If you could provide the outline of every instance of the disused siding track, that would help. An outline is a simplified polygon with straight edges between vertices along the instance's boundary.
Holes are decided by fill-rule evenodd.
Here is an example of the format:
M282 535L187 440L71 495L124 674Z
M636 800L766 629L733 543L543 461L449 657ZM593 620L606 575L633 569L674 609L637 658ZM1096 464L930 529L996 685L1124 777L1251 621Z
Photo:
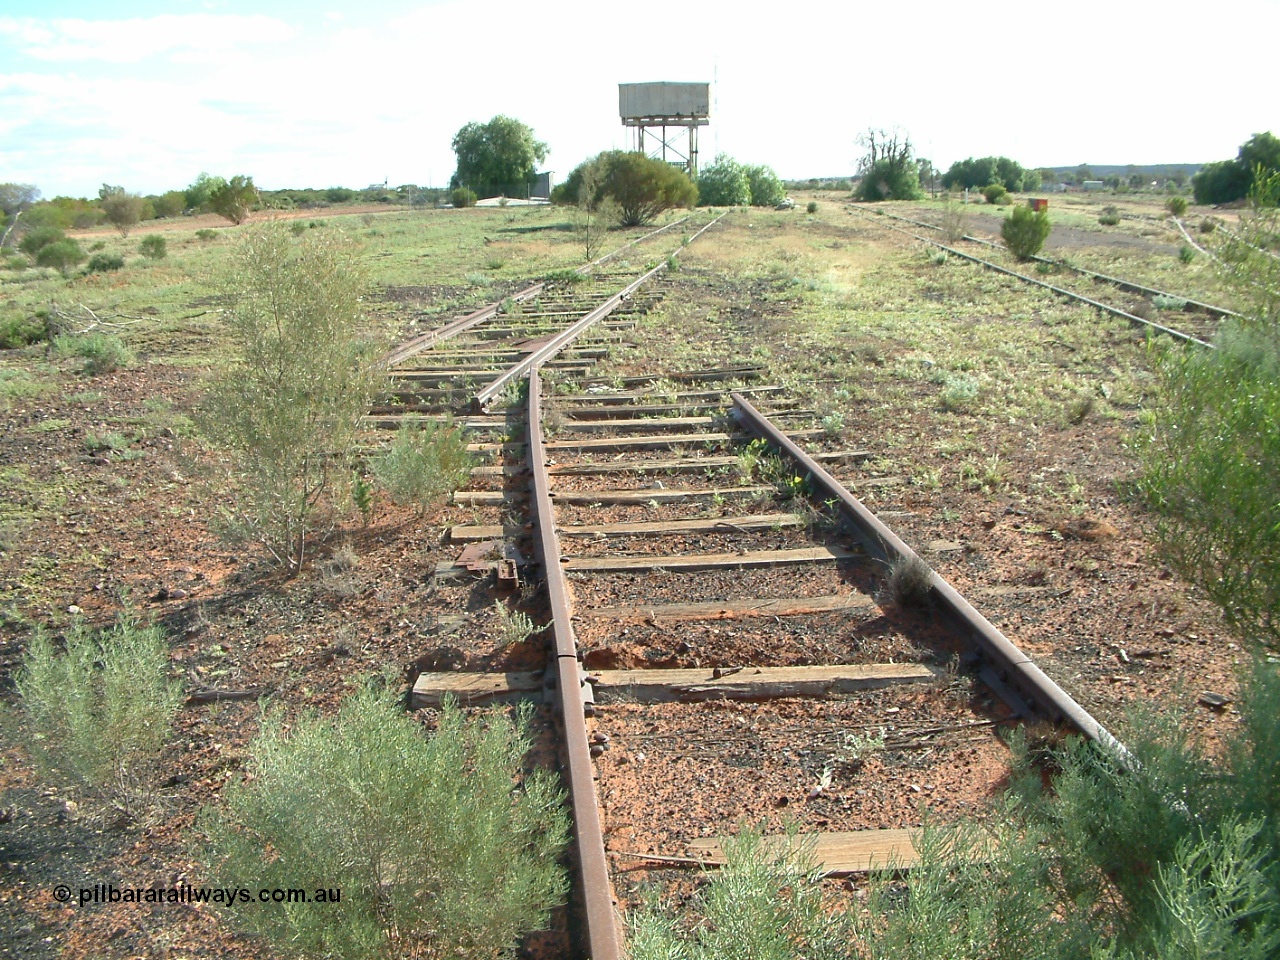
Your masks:
M1207 340L1137 315L1131 312L1077 292L1024 274L984 259L937 240L885 222L886 218L908 222L933 229L940 229L935 226L881 211L868 212L851 205L850 210L868 219L880 221L884 226L957 257L1031 285L1046 289L1059 296L1084 304L1148 330L1166 335L1181 341L1212 349L1214 345ZM1061 268L1147 296L1163 296L1185 301L1187 305L1216 317L1239 316L1232 311L1169 294L1126 281L1063 264L1057 261L1036 257L1035 260ZM998 246L977 238L966 236L962 239L972 240L992 246Z
M1127 280L1083 268L1065 261L1033 254L1029 261L1064 270L1096 281L1114 286L1121 290L1142 295L1149 298L1164 297L1183 301L1186 309L1191 309L1220 318L1243 319L1242 315L1232 310ZM882 210L872 210L874 214L936 231L943 229L938 225ZM999 249L1003 247L989 239L966 234L960 239ZM1155 218L1145 217L1140 219L1156 222Z
M549 397L536 373L528 382L528 453L535 546L552 612L553 659L545 678L440 674L420 676L414 700L425 705L450 692L479 702L549 690L559 702L565 737L565 766L574 807L583 948L593 959L619 956L614 882L641 864L711 863L720 856L713 836L673 827L682 803L662 777L645 779L668 762L690 780L685 784L712 834L787 799L764 795L751 781L772 782L775 766L813 777L807 807L827 869L837 873L910 853L911 831L882 823L871 827L848 798L827 800L823 794L848 730L857 730L917 759L937 751L937 767L988 763L1000 749L990 731L1013 715L1040 716L1111 744L1107 732L932 571L921 604L950 620L949 632L939 640L934 613L903 615L893 633L928 635L933 649L898 662L831 641L851 617L861 628L886 618L876 597L887 569L914 555L847 492L849 486L878 479L856 476L868 451L837 449L768 383L739 388L760 370L680 374L689 406L647 395L634 384L579 381L577 392ZM948 682L940 661L964 648L979 654L987 681L1009 707L951 707L929 692ZM459 527L453 533L459 541L523 531ZM909 723L874 721L919 708L921 697L927 708ZM768 720L751 713L762 700L781 704ZM747 396L764 397L774 413L766 417ZM826 446L816 457L802 452L797 441ZM735 631L728 624L755 639L721 646ZM541 436L548 417L559 425L554 440ZM846 475L838 482L819 464L819 457ZM878 798L889 808L902 817L902 800ZM825 505L836 508L840 518L815 516ZM480 491L462 491L457 499L474 503ZM776 454L769 471L760 462Z
M927 781L934 771L989 765L1000 749L990 732L1013 717L1039 717L1121 749L1105 730L931 569L914 599L920 610L887 610L882 587L892 569L923 562L848 491L891 481L862 471L870 451L842 449L756 367L669 372L659 377L591 380L590 365L607 349L598 332L624 333L626 309L643 308L641 290L661 273L661 266L602 300L540 286L488 312L478 311L396 358L397 402L373 413L387 427L411 413L456 413L474 430L499 429L503 441L473 444L500 460L474 468L475 484L454 498L479 510L502 510L500 523L457 525L450 536L469 548L438 572L446 577L496 573L513 585L526 555L536 557L551 617L546 671L518 674L423 673L415 684L414 703L428 706L451 694L468 704L538 695L558 705L562 761L574 814L580 950L595 960L622 956L615 882L633 899L635 866L715 863L721 855L715 835L746 817L761 820L790 797L776 794L779 778L810 778L800 824L820 837L819 855L828 872L858 871L911 853L910 805L877 786L865 802L830 789L840 764L861 763L848 737L877 743ZM953 704L939 692L954 684L961 653L1004 705L980 697ZM528 476L526 523L509 521L524 506L523 477ZM520 413L525 421L523 444L510 442Z

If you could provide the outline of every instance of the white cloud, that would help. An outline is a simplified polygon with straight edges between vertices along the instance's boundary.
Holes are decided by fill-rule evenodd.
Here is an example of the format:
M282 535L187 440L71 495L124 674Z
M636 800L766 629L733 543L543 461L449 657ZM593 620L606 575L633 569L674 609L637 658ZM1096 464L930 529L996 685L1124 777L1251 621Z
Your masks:
M283 20L260 15L242 16L206 14L185 14L114 20L61 19L48 21L0 17L0 34L12 38L22 54L36 60L59 62L101 61L118 64L137 63L148 58L169 54L213 54L241 44L279 43L291 39L297 31Z

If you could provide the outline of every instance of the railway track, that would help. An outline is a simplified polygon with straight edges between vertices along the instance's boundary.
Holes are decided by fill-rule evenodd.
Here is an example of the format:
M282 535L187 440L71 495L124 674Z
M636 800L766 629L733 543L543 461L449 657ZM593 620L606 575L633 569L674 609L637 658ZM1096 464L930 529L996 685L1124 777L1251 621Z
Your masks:
M950 788L986 776L990 790L1006 770L997 728L1035 717L1122 749L1103 728L849 492L890 480L866 473L871 450L844 448L757 366L681 371L630 379L593 377L593 365L614 338L628 336L660 267L608 296L546 287L401 359L390 368L398 383L394 402L372 413L379 425L391 426L407 415L457 415L470 429L499 434L472 446L494 457L454 499L473 508L476 520L449 530L459 553L436 572L443 582L471 582L484 603L538 583L550 618L547 650L504 660L502 670L422 670L414 685L413 702L428 707L450 695L469 705L533 697L554 705L560 755L574 814L578 950L595 960L622 956L617 905L638 899L637 875L720 859L719 837L738 823L795 824L814 839L816 856L829 874L856 873L892 860L909 866L921 802L945 816L964 815L967 794L950 797Z
M1030 262L1113 287L1135 296L1137 300L1122 307L1106 303L1072 289L1031 276L979 257L933 238L890 224L885 226L958 257L1032 285L1047 289L1060 296L1089 305L1105 313L1122 318L1138 326L1199 346L1212 348L1212 339L1221 320L1229 317L1239 319L1241 315L1228 309L1079 267L1061 260L1038 256L1031 257ZM942 230L937 225L881 210L868 212L851 205L850 210L866 218L895 220L933 231ZM1152 312L1181 314L1183 330L1158 322L1145 315ZM1002 246L987 239L965 234L963 240L1001 250ZM1201 314L1207 319L1197 322L1189 315ZM1161 310L1160 303L1171 305Z

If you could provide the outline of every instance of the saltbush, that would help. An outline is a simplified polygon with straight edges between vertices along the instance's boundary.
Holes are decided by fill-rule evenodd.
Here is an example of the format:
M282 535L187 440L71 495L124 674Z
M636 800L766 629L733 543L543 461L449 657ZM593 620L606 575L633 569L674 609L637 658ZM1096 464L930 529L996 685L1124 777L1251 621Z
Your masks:
M79 243L73 239L63 239L46 245L40 248L35 258L37 265L56 269L65 274L73 267L85 260L85 254Z
M430 737L400 709L392 696L368 688L346 699L333 719L269 717L249 748L251 779L227 787L222 807L206 810L201 824L209 840L206 858L210 877L227 886L340 891L340 901L290 906L252 902L231 907L237 920L283 952L310 957L342 957L351 960L396 957L496 957L512 950L521 936L542 926L567 893L567 879L559 860L567 844L568 820L555 778L541 770L523 774L530 711L494 712L472 721L451 705L444 708Z
M1109 226L1113 226L1118 225L1121 221L1121 217L1118 208L1109 205L1104 207L1098 218L1098 222L1102 225Z
M1008 195L1008 191L1003 183L992 183L983 188L981 192L989 204L998 204Z
M111 254L99 253L92 256L87 263L88 273L116 271L123 268L125 262L122 256Z
M1002 223L1001 234L1006 246L1017 259L1025 261L1036 255L1041 249L1051 230L1051 224L1046 210L1034 211L1028 206L1015 206Z
M1171 214L1176 217L1182 217L1186 213L1188 206L1186 198L1181 196L1173 196L1166 202L1166 207Z
M52 354L59 357L77 357L85 360L81 372L90 375L96 375L112 372L131 363L135 357L118 335L97 331L83 334L62 334L52 338L51 347Z
M699 921L688 925L678 921L673 911L652 906L632 916L630 924L630 955L633 960L715 960L733 958L757 960L790 960L797 957L833 959L854 956L847 923L841 915L830 915L824 910L820 876L812 865L812 850L796 838L775 846L768 846L757 831L747 830L724 841L725 862L690 906Z
M140 241L139 250L142 255L150 259L157 260L165 258L167 254L167 243L165 238L158 234L149 234Z
M1280 354L1273 333L1227 323L1222 328L1217 349L1172 354L1162 367L1160 402L1153 407L1153 419L1140 448L1145 468L1139 487L1163 518L1157 532L1165 558L1222 606L1229 620L1248 635L1280 640L1280 425Z
M41 226L30 230L24 234L18 245L20 250L33 258L46 246L62 241L66 239L65 233L60 229L50 226Z
M371 461L370 468L379 485L400 505L414 505L421 511L438 502L462 485L469 476L474 460L468 450L465 431L455 424L421 420L411 416L403 420L393 441L383 453Z
M169 679L168 645L159 626L142 627L130 613L124 613L113 627L98 632L78 619L67 632L60 650L45 630L37 630L29 642L16 681L29 724L32 753L42 767L107 796L127 811L150 793L154 762L168 737L182 696L180 683Z
M0 316L0 349L14 349L46 340L49 335L48 314L44 311L38 311L34 314L14 312Z

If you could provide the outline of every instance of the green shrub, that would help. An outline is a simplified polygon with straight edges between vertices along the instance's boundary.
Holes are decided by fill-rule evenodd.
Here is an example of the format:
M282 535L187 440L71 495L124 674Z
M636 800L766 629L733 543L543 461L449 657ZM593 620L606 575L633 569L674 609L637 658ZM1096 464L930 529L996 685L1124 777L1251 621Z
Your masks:
M1114 206L1109 205L1104 207L1102 212L1097 221L1102 225L1109 226L1113 226L1117 225L1122 221L1118 209Z
M62 241L66 239L65 233L60 229L50 226L42 226L31 230L24 234L18 245L21 251L34 258L46 246Z
M1167 209L1174 217L1181 217L1185 215L1188 205L1186 198L1181 196L1174 196L1169 198L1166 204Z
M751 200L751 183L746 169L734 159L726 154L718 154L713 164L700 170L697 180L699 203L705 206L729 207L748 205Z
M65 274L73 267L85 260L85 254L77 241L73 239L63 239L42 247L36 255L36 265L54 268Z
M1182 311L1187 307L1188 299L1174 295L1162 294L1156 294L1151 297L1151 303L1157 308L1163 310Z
M214 379L201 417L206 435L231 453L240 485L234 505L227 508L220 530L231 539L263 544L275 562L296 574L303 563L308 535L336 516L335 484L350 477L356 428L380 381L373 363L374 348L362 338L361 296L365 285L350 250L336 232L313 232L296 241L280 223L248 231L229 261L223 284L229 328L236 353L235 360Z
M473 206L477 200L477 194L472 190L466 187L457 187L449 193L450 201L455 208L465 208Z
M124 261L123 256L99 253L90 258L87 265L87 269L90 273L116 271L124 268Z
M1041 249L1051 230L1051 224L1046 210L1034 211L1026 206L1015 206L1002 222L1001 234L1006 246L1017 259L1025 261L1035 256Z
M18 313L8 313L0 317L0 349L14 349L47 340L49 335L48 314L44 311L38 311L34 314Z
M396 436L385 452L371 461L370 468L379 485L399 504L416 506L420 512L441 500L462 485L469 476L474 460L468 450L465 430L450 423L423 421L411 416L402 421Z
M1162 367L1160 402L1153 408L1153 420L1139 448L1145 468L1139 487L1163 519L1157 533L1163 553L1182 574L1201 586L1238 628L1254 638L1280 639L1280 427L1280 352L1273 332L1224 323L1216 350L1171 354Z
M749 184L751 206L775 206L783 201L786 195L785 188L771 167L763 165L747 165L745 169Z
M962 204L956 202L948 201L945 206L941 215L940 228L946 242L950 244L956 243L965 237L967 228L967 219L964 213Z
M79 619L71 625L61 651L44 630L37 630L27 646L16 683L30 727L30 743L34 757L45 769L74 778L78 783L103 793L128 812L155 787L149 780L159 753L169 736L175 715L182 701L181 684L168 679L170 651L159 626L143 627L126 611L112 628L96 632Z
M196 238L202 241L211 241L217 238L218 232L215 230L208 228L201 228L195 232Z
M818 205L816 201L809 201L806 206L806 212L809 214L815 214L818 210Z
M80 372L90 375L97 375L112 372L121 367L129 365L134 359L132 353L118 335L106 333L93 332L84 334L64 334L55 336L51 342L52 353L59 357L77 357L85 360Z
M1003 183L991 183L982 189L982 193L986 200L990 204L997 204L1002 202L1002 200L1008 196L1008 191Z
M164 259L167 254L167 240L159 234L149 234L140 241L139 252L145 257L155 260Z
M527 709L514 717L496 711L472 722L450 705L441 710L436 731L429 737L386 696L367 689L348 698L331 721L308 715L285 726L281 717L269 718L250 747L252 780L228 786L222 808L204 811L209 876L228 886L340 890L341 901L285 907L278 904L236 904L231 910L243 925L288 954L356 960L393 957L494 957L507 954L524 934L542 926L568 890L560 858L567 844L568 822L554 778L542 771L521 775L529 745Z
M1182 244L1179 249L1179 259L1182 263L1187 264L1191 263L1195 259L1196 252L1194 248L1188 244Z
M185 204L185 196L183 191L169 191L153 199L153 210L156 218L161 219L173 218L182 214Z
M758 832L747 830L724 841L725 864L712 875L692 906L697 922L685 923L678 918L689 913L687 906L678 912L653 906L630 917L630 957L634 960L718 960L725 957L758 960L789 960L796 957L823 958L851 958L857 954L842 916L824 911L820 875L812 865L812 850L796 839L774 847L766 845Z
M1210 217L1203 217L1198 226L1199 232L1203 234L1212 234L1215 230L1217 225L1215 220Z
M619 221L622 226L636 226L651 222L661 213L671 208L695 206L698 198L697 188L681 170L668 163L633 152L614 151L601 157L605 163L605 171L601 187L603 195L617 204Z
M938 399L943 410L950 412L962 412L970 409L976 401L979 394L979 382L965 373L947 375Z

